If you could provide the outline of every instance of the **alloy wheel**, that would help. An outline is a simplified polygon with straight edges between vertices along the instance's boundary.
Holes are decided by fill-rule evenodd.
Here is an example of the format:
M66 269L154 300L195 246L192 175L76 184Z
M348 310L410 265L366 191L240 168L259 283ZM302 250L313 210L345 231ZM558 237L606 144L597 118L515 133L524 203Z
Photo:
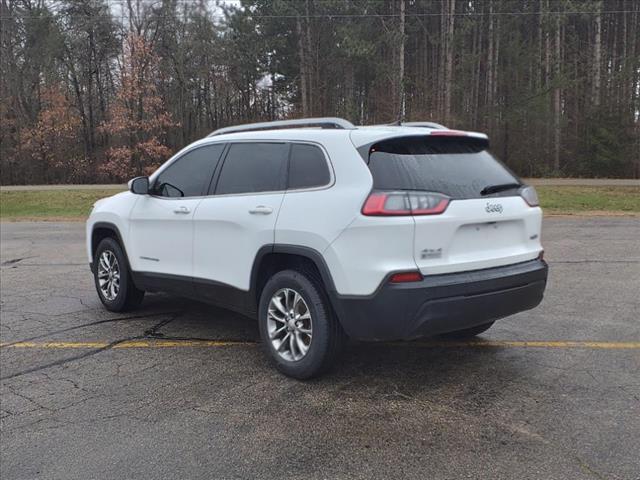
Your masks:
M270 301L267 316L267 331L273 347L280 357L288 361L298 361L305 357L309 350L312 339L312 320L311 313L306 302L300 293L290 288L282 288L275 292Z
M112 301L116 299L120 290L120 268L115 254L110 250L105 250L100 254L97 270L98 282L100 290L105 299Z

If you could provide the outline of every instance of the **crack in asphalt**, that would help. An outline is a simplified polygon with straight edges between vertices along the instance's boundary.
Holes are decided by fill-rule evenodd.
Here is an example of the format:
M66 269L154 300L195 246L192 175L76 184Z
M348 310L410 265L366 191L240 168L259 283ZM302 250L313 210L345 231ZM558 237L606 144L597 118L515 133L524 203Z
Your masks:
M5 266L14 264L24 259L22 258L17 258L15 259L8 260L6 261L1 263L0 265Z
M23 339L4 344L3 347L9 347L21 343L40 339L88 327L108 323L113 323L121 321L150 318L157 316L177 314L176 312L157 312L159 313L154 313L142 315L134 315L123 317L113 318L96 321L70 327ZM163 326L170 322L160 322ZM170 321L174 320L171 317ZM147 331L151 331L153 328Z
M9 389L10 393L25 400L34 405L39 409L45 410L51 412L54 410L50 408L41 404L37 401L27 395L24 394L19 392L10 385L7 385L8 390ZM31 413L29 412L24 412L27 413Z
M110 350L119 344L130 341L137 340L157 338L158 335L163 335L157 331L180 316L181 314L177 313L172 317L161 321L145 331L142 335L135 335L113 341L102 347L87 351L80 354L51 362L46 364L25 369L3 377L0 377L0 381L8 380L25 375L90 357L105 351ZM117 321L134 318L142 318L152 316L147 314L146 316L130 317L115 319L109 319L90 323L61 330L57 333L61 333L68 331L93 325ZM11 344L19 343L18 341Z
M37 256L22 256L24 257L20 257L12 259L7 260L1 263L0 262L0 266L8 266L13 265L24 260L30 259L33 258L37 258Z
M132 336L130 337L116 340L102 347L92 350L83 353L75 356L62 359L46 364L26 369L0 378L0 381L8 380L28 374L36 372L53 367L62 365L89 357L111 349L115 346L126 341L135 340L143 338L142 336Z
M90 357L102 352L112 349L119 344L131 341L149 339L156 339L161 338L166 340L185 341L221 341L218 339L209 339L193 337L168 337L158 330L179 318L182 312L177 312L170 318L161 321L144 331L142 335L135 335L115 340L102 347L87 351L77 355L58 360L42 365L26 369L6 376L0 377L0 381L8 380L28 374L40 371ZM168 313L158 313L148 315L134 316L103 320L59 330L53 334L66 332L94 325L131 319L144 318L160 315L165 315ZM18 341L3 345L4 348L25 341L30 341L52 335L50 334L33 337L29 339Z
M181 314L177 313L172 317L162 321L148 329L144 331L144 336L147 338L163 338L164 334L158 330L177 319Z

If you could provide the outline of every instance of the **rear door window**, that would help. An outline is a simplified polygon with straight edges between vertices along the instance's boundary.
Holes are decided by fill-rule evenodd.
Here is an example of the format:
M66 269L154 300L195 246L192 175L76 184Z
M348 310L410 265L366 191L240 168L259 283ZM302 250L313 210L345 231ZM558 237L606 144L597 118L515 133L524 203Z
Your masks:
M297 189L319 187L327 185L330 181L330 173L324 153L318 146L307 144L293 144L291 148L288 189Z
M369 152L369 166L374 182L374 188L382 190L420 190L442 193L454 199L482 198L480 191L489 186L507 184L520 184L519 179L486 149L486 141L478 139L461 137L437 137L421 136L419 137L405 137L384 141L372 146ZM499 193L501 195L514 195L514 189Z
M286 167L289 150L289 145L285 143L237 143L231 145L223 164L217 184L216 194L232 194L280 191L285 189L286 177Z

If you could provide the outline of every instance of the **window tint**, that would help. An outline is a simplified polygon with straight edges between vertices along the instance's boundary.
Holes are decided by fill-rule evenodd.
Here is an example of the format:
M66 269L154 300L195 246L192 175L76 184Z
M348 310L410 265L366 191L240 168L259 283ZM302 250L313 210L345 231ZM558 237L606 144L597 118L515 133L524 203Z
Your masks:
M330 174L325 157L321 149L317 146L305 144L293 144L291 152L289 171L289 179L288 188L290 189L315 187L327 185L330 180Z
M369 167L373 177L375 189L390 190L422 190L442 193L456 199L477 198L483 196L479 193L487 186L515 183L520 183L516 176L486 150L486 142L473 139L463 139L454 137L444 138L407 137L377 144L370 149ZM513 189L500 194L507 195L515 193Z
M224 143L200 147L188 152L173 163L157 177L153 190L154 194L167 197L187 197L204 195L224 147Z
M223 165L216 189L216 194L246 193L283 190L286 164L289 145L282 143L239 143L231 145Z

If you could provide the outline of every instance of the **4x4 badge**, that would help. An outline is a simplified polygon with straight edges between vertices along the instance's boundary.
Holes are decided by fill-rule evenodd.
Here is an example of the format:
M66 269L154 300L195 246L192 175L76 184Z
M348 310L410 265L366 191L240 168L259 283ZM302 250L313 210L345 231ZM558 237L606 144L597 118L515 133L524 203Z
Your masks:
M430 249L426 248L421 251L421 259L425 259L440 258L442 257L442 248L434 249Z
M502 213L503 211L503 207L501 204L497 204L487 203L485 209L487 213Z

